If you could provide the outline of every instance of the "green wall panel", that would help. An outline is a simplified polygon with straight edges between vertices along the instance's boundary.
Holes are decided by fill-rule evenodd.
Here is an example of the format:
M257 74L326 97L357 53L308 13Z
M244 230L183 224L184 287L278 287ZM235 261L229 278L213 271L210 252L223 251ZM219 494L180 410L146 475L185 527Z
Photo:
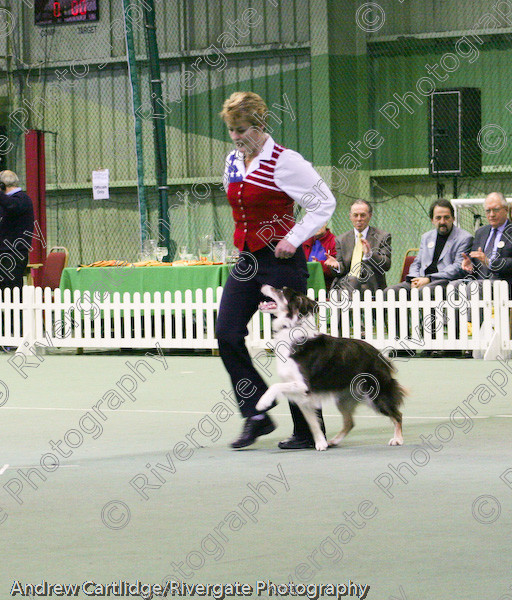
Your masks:
M416 84L420 78L429 76L425 66L439 64L443 54L439 52L419 55L380 57L374 59L373 66L375 100L373 110L376 126L386 140L382 147L377 150L373 169L415 169L428 167L428 137L427 98L417 91ZM440 67L437 71L441 77L448 76L445 82L437 82L437 89L446 89L464 87L473 87L480 88L482 92L482 126L491 124L497 125L507 132L512 130L512 113L505 106L512 98L512 74L509 67L512 62L512 48L502 49L491 48L480 52L478 57L472 64L461 58L459 68L451 73L447 73ZM498 153L483 152L483 165L511 165L511 150L508 144ZM411 113L392 95L396 94L402 98L405 94L413 92L421 102L420 105L411 95L407 101ZM398 127L394 127L385 117L383 113L388 111L389 116L393 107L400 113L393 119Z

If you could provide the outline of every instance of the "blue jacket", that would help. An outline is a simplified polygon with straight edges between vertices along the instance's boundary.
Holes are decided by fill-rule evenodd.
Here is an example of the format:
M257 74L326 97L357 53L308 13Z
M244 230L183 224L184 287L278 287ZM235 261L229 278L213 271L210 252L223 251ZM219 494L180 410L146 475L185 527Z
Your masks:
M454 225L445 244L437 263L438 272L428 275L431 281L440 280L454 280L466 277L468 273L462 269L461 265L463 258L462 253L470 253L473 238L468 232ZM414 277L425 277L425 271L432 262L434 253L437 235L437 229L434 229L422 235L419 252L411 266L408 275Z

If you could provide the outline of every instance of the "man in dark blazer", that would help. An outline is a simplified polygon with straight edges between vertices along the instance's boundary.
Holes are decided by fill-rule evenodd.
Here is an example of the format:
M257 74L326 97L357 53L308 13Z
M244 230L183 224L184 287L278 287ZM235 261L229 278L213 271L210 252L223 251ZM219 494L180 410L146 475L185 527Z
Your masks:
M467 278L474 279L481 281L488 279L493 280L504 280L508 282L509 288L509 295L512 290L512 224L508 219L508 204L503 194L499 192L493 192L486 197L484 204L485 213L489 224L480 228L476 231L474 241L469 256L464 253L461 268L468 273ZM468 282L465 279L456 283Z
M22 287L24 272L28 263L29 254L31 247L34 224L34 215L32 202L28 195L19 188L19 180L16 174L9 170L0 171L0 291L9 288Z
M450 201L443 199L438 199L431 204L429 214L434 228L422 235L418 254L411 265L406 281L387 287L386 292L392 289L396 292L404 287L408 292L413 288L421 289L425 287L432 288L439 285L445 287L451 282L459 279L465 275L461 265L464 254L470 251L473 238L468 232L454 225L454 210Z
M378 289L383 289L387 286L385 274L391 267L391 234L368 225L372 216L372 205L364 200L357 200L352 203L349 216L354 228L336 238L336 258L330 256L324 263L332 268L335 278L331 289L347 290L351 292L357 289L363 292L368 289L374 292Z

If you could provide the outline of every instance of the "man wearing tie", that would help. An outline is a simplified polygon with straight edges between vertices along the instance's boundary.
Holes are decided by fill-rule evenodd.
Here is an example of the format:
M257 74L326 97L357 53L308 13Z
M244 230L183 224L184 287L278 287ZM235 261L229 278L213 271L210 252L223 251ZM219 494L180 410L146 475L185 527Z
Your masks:
M503 193L493 192L486 197L484 207L489 224L480 228L476 232L470 255L463 254L462 269L468 273L468 277L481 281L487 279L508 281L509 291L512 291L512 223L507 219L508 205Z
M352 203L349 216L354 228L336 238L336 258L329 256L324 264L331 267L336 278L332 285L332 289L348 290L350 293L356 289L362 292L368 289L374 292L378 289L383 289L387 286L385 274L391 267L391 234L368 225L372 215L372 205L364 200L357 200Z

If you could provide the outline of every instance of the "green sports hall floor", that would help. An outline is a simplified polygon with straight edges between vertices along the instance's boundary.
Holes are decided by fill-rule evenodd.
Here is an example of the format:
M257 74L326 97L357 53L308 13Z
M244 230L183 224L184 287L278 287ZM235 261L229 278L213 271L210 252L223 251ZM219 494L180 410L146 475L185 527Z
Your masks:
M168 578L194 583L245 583L255 587L257 581L370 585L366 597L375 600L495 600L512 598L512 444L512 363L449 359L410 359L396 362L400 381L411 391L404 410L404 447L386 446L393 430L389 421L360 406L354 431L340 447L326 451L279 451L276 443L291 433L291 421L285 401L271 411L279 427L247 450L233 452L227 445L240 432L241 420L228 399L229 383L219 358L201 354L151 358L141 353L47 354L30 362L39 365L19 372L8 361L10 354L0 356L1 435L0 440L0 533L2 541L0 600L8 599L13 583L107 583L120 580L158 584ZM332 406L324 410L329 433L336 433L342 421ZM119 389L136 387L131 399ZM138 362L140 377L129 369Z

